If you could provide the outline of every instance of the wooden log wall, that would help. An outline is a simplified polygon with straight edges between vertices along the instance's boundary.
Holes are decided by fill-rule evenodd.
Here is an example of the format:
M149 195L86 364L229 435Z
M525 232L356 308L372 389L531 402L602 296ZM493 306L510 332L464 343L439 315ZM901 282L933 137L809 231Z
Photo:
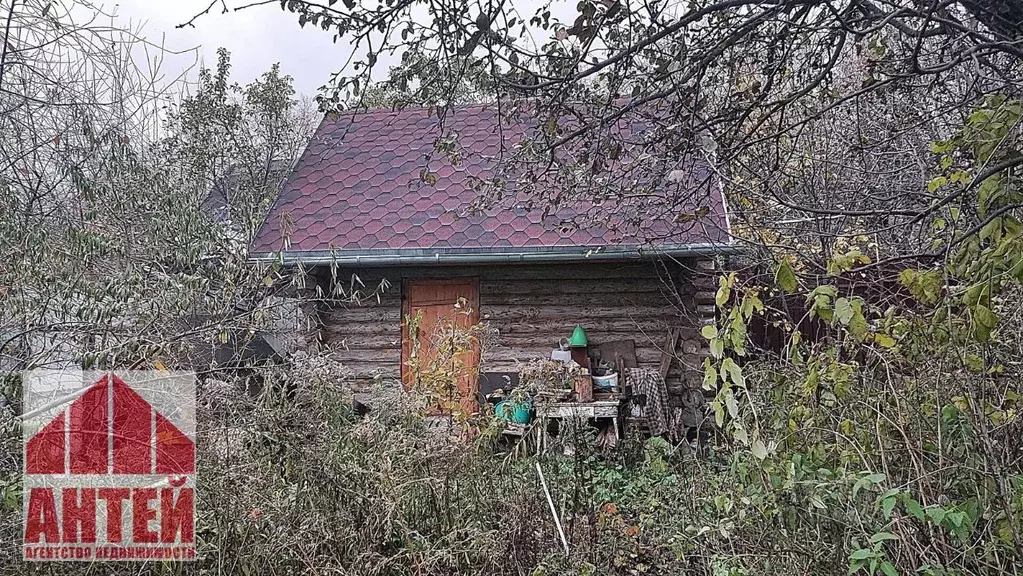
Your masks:
M713 321L713 290L716 286L715 268L710 260L695 260L679 263L649 262L487 266L341 269L335 277L348 289L354 274L361 282L362 303L334 301L323 304L317 309L320 344L330 349L335 357L352 369L357 380L365 387L377 378L400 379L402 293L402 278L477 277L480 283L480 317L498 332L496 345L485 351L481 371L514 371L518 362L548 356L561 338L570 336L577 323L585 327L591 344L633 338L639 366L657 368L668 333L672 327L682 328L682 337L668 379L669 393L678 394L684 387L700 385L705 347L699 332L702 324ZM321 271L319 281L326 292L329 282ZM384 279L390 287L373 294Z

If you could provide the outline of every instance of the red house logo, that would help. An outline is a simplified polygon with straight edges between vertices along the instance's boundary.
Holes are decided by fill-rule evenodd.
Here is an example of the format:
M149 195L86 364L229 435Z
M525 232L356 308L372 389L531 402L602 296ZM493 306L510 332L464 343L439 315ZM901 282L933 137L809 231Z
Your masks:
M195 505L194 378L189 376L134 372L122 374L107 373L80 382L94 382L81 392L69 392L67 374L33 373L26 375L26 407L23 559L33 561L62 560L186 560L195 558Z

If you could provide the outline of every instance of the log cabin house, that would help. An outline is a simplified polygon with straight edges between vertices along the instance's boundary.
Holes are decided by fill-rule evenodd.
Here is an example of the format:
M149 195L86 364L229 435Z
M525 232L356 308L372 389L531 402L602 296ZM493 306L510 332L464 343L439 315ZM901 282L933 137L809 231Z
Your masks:
M591 345L631 339L638 366L661 367L668 359L666 379L670 398L700 386L705 345L699 333L702 324L713 322L718 262L732 251L722 191L704 164L692 163L684 168L703 177L685 179L673 193L692 198L700 218L667 231L658 242L645 241L599 225L577 228L560 226L564 213L551 216L515 204L495 205L477 214L467 211L478 195L476 184L481 174L492 173L504 143L529 129L503 126L498 114L487 105L455 109L441 122L425 109L364 112L323 119L250 248L251 259L303 266L327 294L329 281L357 276L367 291L387 287L358 305L341 298L309 310L315 329L310 345L327 346L364 387L382 378L401 380L413 338L426 338L432 324L452 314L454 301L464 297L472 309L465 322L488 321L497 339L479 362L480 377L515 371L518 362L547 357L578 324L586 329ZM436 154L436 141L442 134L457 134L458 159ZM405 330L403 319L421 310L425 314L417 335Z

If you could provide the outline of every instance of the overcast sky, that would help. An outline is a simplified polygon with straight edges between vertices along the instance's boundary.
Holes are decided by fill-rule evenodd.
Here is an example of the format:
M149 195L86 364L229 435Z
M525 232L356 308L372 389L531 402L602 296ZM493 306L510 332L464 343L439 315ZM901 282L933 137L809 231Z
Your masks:
M232 79L243 84L262 74L275 62L280 62L283 72L294 77L297 91L310 96L316 95L318 88L329 80L330 73L337 70L348 53L347 46L332 43L332 34L310 26L301 29L294 14L282 11L278 2L223 14L219 3L207 14L194 22L194 27L176 29L178 25L186 22L209 5L210 0L122 0L115 5L106 4L107 11L115 11L124 24L142 25L145 36L153 43L162 44L168 49L179 51L197 48L199 52L167 57L161 69L168 80L180 74L199 58L211 67L216 64L216 48L224 46L232 53ZM232 8L249 2L227 0L227 5Z

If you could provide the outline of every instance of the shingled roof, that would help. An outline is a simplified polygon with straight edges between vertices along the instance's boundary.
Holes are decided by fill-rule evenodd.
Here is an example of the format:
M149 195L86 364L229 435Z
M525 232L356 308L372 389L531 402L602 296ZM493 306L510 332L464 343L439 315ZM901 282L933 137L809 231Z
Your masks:
M567 260L589 258L627 258L660 253L682 256L730 251L728 224L721 190L705 164L691 163L686 172L702 175L683 179L690 186L701 186L698 222L656 222L661 240L652 242L636 231L625 233L611 226L565 227L566 209L550 215L514 202L491 206L482 212L469 211L478 196L478 182L499 170L500 158L529 131L528 122L505 124L493 106L475 106L455 109L441 121L426 109L382 110L347 114L322 121L253 242L250 251L253 259L274 259L311 264L334 262L382 263L481 262L500 260ZM457 160L436 151L438 137L457 134Z

